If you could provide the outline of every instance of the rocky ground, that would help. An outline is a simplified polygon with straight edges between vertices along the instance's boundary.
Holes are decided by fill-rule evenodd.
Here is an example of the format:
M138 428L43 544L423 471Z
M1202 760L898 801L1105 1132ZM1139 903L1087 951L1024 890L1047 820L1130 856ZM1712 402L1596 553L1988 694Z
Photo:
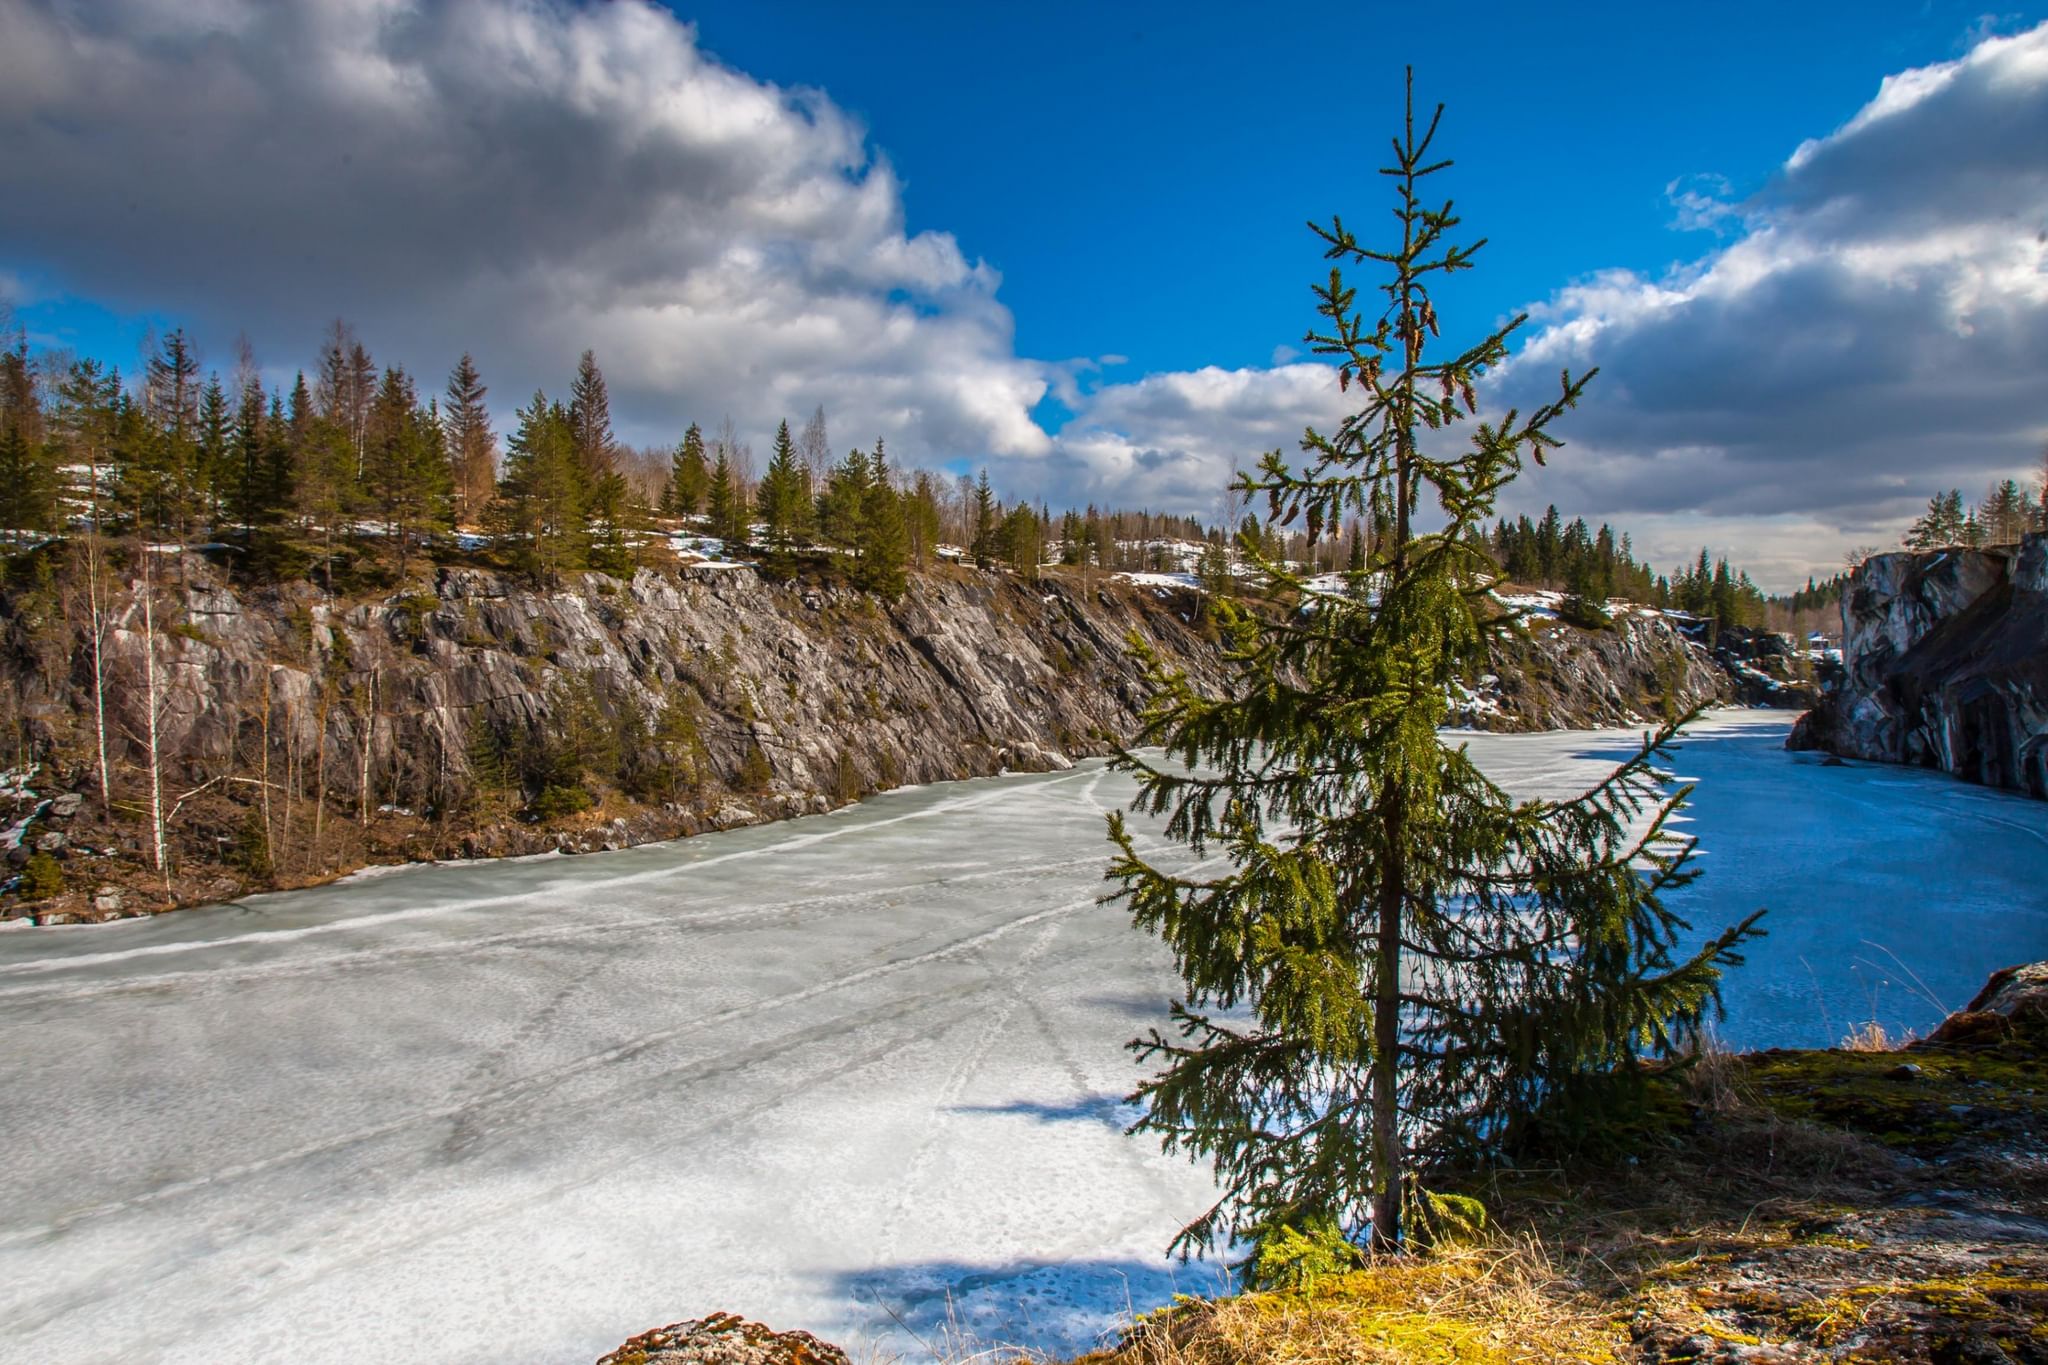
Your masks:
M610 849L817 812L899 785L1064 766L1134 732L1147 687L1125 640L1135 633L1203 688L1220 683L1219 657L1197 593L1082 571L1049 571L1040 579L942 566L915 575L905 597L890 604L822 575L776 583L751 569L643 569L628 580L585 572L548 591L471 565L446 564L391 593L330 600L308 583L241 589L198 561L159 594L156 650L170 876L154 872L146 819L141 621L132 601L117 601L106 641L105 687L96 689L77 607L57 586L0 596L0 721L37 760L8 773L0 797L0 919L60 924L111 919L325 880L369 864ZM1510 731L1640 723L1666 710L1735 700L1732 677L1672 619L1633 612L1604 629L1533 617L1455 700L1453 723ZM684 718L666 738L666 779L636 785L586 769L573 785L574 809L482 780L478 738L611 727L615 756L645 755L661 716ZM100 804L92 720L99 695L107 701L113 801Z
M1477 1241L1374 1264L1294 1292L1184 1301L1139 1319L1116 1347L1085 1359L1084 1365L1304 1365L1308 1362L1732 1362L1886 1365L2036 1365L2048 1361L2048 962L2007 970L1930 1038L1896 1050L1871 1047L1704 1057L1654 1075L1645 1119L1607 1154L1530 1162L1465 1184L1492 1212L1491 1230ZM727 1356L665 1351L700 1327L681 1324L630 1342L604 1364L724 1365ZM736 1365L808 1365L815 1357L790 1350Z

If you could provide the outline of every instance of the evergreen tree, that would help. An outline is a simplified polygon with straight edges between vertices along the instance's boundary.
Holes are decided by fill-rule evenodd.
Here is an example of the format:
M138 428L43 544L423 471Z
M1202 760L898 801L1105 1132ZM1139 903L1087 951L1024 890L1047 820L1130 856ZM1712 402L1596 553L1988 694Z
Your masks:
M182 329L174 329L164 337L146 364L144 392L151 428L151 439L136 453L137 490L146 500L146 515L159 533L187 537L198 509L197 448L200 390L198 357Z
M1978 511L1977 518L1983 528L1986 543L1993 545L2015 545L2024 533L2031 528L2034 510L2028 497L2017 480L2008 478L1994 485Z
M219 527L230 499L234 477L230 443L232 421L225 389L217 375L210 375L200 397L195 448L195 501L198 511L209 527Z
M56 414L57 440L65 463L82 467L70 491L87 516L93 530L105 530L114 510L110 502L113 451L121 396L119 373L104 371L96 360L75 360L58 386Z
M818 518L821 535L831 544L857 550L861 543L867 496L875 479L868 457L859 449L855 449L827 475L824 491L818 503Z
M575 452L587 487L594 489L604 478L616 472L616 444L609 413L608 387L591 351L586 349L580 357L568 412Z
M1309 344L1332 357L1360 406L1331 433L1306 432L1302 469L1272 451L1239 489L1267 500L1273 525L1330 526L1383 500L1391 517L1375 596L1320 596L1261 551L1273 599L1256 607L1216 603L1232 678L1212 696L1141 648L1156 688L1138 744L1163 746L1166 763L1121 748L1114 764L1140 777L1134 809L1168 817L1164 833L1226 868L1211 874L1165 870L1148 861L1121 814L1109 822L1119 853L1110 869L1139 924L1167 940L1188 990L1176 1038L1155 1033L1135 1046L1165 1068L1140 1087L1141 1128L1214 1162L1224 1195L1177 1240L1184 1250L1246 1237L1262 1253L1293 1233L1329 1241L1369 1231L1375 1249L1401 1249L1406 1207L1439 1168L1519 1137L1540 1106L1600 1092L1587 1077L1626 1074L1638 1049L1664 1053L1716 1003L1718 975L1754 918L1680 959L1673 947L1682 926L1659 896L1691 875L1654 756L1676 731L1669 725L1594 790L1573 800L1516 802L1440 736L1449 685L1495 627L1485 603L1496 574L1467 539L1523 464L1561 443L1548 429L1587 383L1566 375L1553 402L1477 426L1464 453L1422 438L1470 416L1480 375L1502 362L1521 319L1442 360L1424 360L1440 324L1430 294L1435 275L1469 268L1475 248L1449 242L1457 217L1422 202L1422 182L1449 165L1429 152L1437 119L1418 132L1411 113L1390 171L1401 235L1384 253L1364 247L1338 219L1317 230L1333 262ZM1343 268L1385 266L1384 308L1361 308ZM1425 493L1442 508L1443 530L1416 529Z
M0 354L0 532L52 530L57 524L56 481L44 438L41 404L29 362L26 340L18 338L15 345Z
M939 505L938 485L927 471L918 470L905 503L906 528L914 562L921 568L929 565L941 539L942 518Z
M367 447L366 489L382 521L395 554L398 573L403 577L412 550L425 544L433 532L450 526L453 482L438 414L420 409L413 380L398 368L387 369L372 406Z
M446 404L442 411L446 446L451 467L453 514L458 525L474 525L488 506L496 485L497 443L485 401L488 392L469 353L464 353L451 373L446 388Z
M589 549L584 502L586 487L568 410L537 391L528 406L516 412L518 427L509 444L496 512L499 529L514 540L514 562L537 582L554 583L565 570L582 567Z
M749 521L746 495L734 476L724 444L720 442L710 480L708 499L712 535L732 544L743 545L749 538Z
M906 563L910 555L903 496L884 478L877 478L867 487L854 578L859 587L893 601L907 589Z
M971 553L978 568L987 569L998 551L997 543L998 511L989 482L987 470L985 466L974 489Z
M702 514L709 492L710 476L701 429L693 422L673 455L665 508L673 515L690 517Z
M1030 579L1037 580L1042 553L1042 526L1034 510L1027 503L1019 503L1002 521L998 534L1003 558L1016 570Z
M779 424L769 465L758 490L759 508L764 524L771 565L784 577L794 572L793 551L799 541L808 539L811 508L787 420Z

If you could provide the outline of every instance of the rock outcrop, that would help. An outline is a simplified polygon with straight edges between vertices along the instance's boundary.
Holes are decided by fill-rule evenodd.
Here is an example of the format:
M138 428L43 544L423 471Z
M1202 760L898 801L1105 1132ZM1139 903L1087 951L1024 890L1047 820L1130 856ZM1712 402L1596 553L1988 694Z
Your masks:
M719 1311L705 1318L679 1322L637 1335L601 1358L595 1365L852 1365L847 1352L804 1331L777 1332L761 1324Z
M1609 628L1587 629L1542 614L1525 618L1524 630L1495 642L1489 650L1488 671L1453 697L1452 724L1487 730L1524 731L1637 724L1659 718L1668 703L1681 711L1697 706L1730 704L1737 699L1731 676L1666 614L1645 610L1619 612Z
M97 796L94 683L86 625L56 591L0 599L0 714L39 762L35 781L0 790L0 852L20 896L0 902L0 913L56 923L143 914L171 903L226 899L251 886L303 883L373 862L600 850L820 811L899 785L1065 766L1134 733L1148 687L1125 642L1134 632L1205 691L1223 685L1222 662L1194 591L1063 572L1037 580L951 567L919 574L895 604L817 578L777 583L748 568L574 574L552 591L476 567L448 564L378 597L330 598L308 583L240 588L195 559L156 598L157 733L175 877L152 875L140 794L146 773L143 621L131 590L118 589L104 642L109 753L119 808L103 811ZM1452 723L1515 730L1642 723L1667 709L1732 700L1728 677L1664 615L1631 611L1603 630L1540 617L1494 650L1485 673L1454 695Z
M1856 570L1842 595L1843 672L1795 729L1787 747L1825 750L1845 757L1935 767L1977 783L2048 796L2048 537L2036 533L2012 548L1876 555Z

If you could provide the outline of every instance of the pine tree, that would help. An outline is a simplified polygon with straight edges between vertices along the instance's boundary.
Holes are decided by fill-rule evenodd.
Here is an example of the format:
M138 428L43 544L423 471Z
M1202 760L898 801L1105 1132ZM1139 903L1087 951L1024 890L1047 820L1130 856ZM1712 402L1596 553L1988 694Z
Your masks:
M209 527L218 527L223 520L234 478L230 441L232 420L225 390L217 374L212 374L202 390L199 405L195 454L195 501L199 513Z
M731 469L726 449L721 442L711 475L708 493L709 514L712 534L730 544L744 545L748 538L748 519L745 491L739 487Z
M1147 860L1122 815L1111 816L1115 878L1138 923L1167 940L1188 990L1175 1038L1156 1032L1133 1046L1164 1068L1140 1087L1141 1128L1214 1163L1224 1195L1177 1240L1183 1250L1247 1239L1259 1253L1296 1234L1332 1241L1369 1232L1375 1249L1402 1248L1407 1207L1441 1167L1519 1137L1541 1106L1599 1091L1585 1077L1622 1073L1639 1048L1663 1053L1716 1002L1717 980L1754 918L1679 959L1673 945L1682 927L1659 894L1691 876L1654 757L1676 730L1668 726L1594 790L1573 800L1516 802L1440 736L1449 684L1499 624L1487 604L1493 567L1467 540L1525 461L1561 444L1548 430L1590 379L1565 377L1554 401L1477 426L1462 454L1447 445L1443 429L1472 415L1478 378L1501 361L1521 319L1440 361L1423 358L1440 325L1430 294L1435 276L1469 268L1475 247L1450 244L1457 217L1422 202L1423 182L1449 165L1430 152L1441 110L1418 132L1411 107L1390 175L1401 236L1384 253L1363 246L1339 220L1315 228L1335 266L1317 291L1322 327L1307 337L1359 403L1332 433L1306 432L1302 469L1273 451L1239 487L1266 500L1274 527L1304 519L1311 535L1383 500L1392 518L1373 593L1321 598L1261 550L1271 601L1216 604L1232 676L1222 697L1209 697L1139 644L1156 688L1137 744L1163 746L1166 763L1121 748L1114 764L1140 778L1134 810L1168 817L1164 832L1222 871L1167 871ZM1344 267L1385 269L1384 308L1361 308ZM1417 530L1425 493L1442 508L1443 530Z
M588 487L594 488L602 479L616 471L616 444L609 413L608 387L591 351L586 349L580 357L568 412L575 452Z
M998 513L985 466L974 488L971 552L978 568L987 569L997 553Z
M673 456L665 509L677 516L695 516L703 512L709 491L710 477L702 434L697 424L691 423Z
M758 490L759 508L764 524L771 565L779 573L786 577L794 572L793 550L799 542L808 538L811 509L787 420L779 424L769 465Z
M909 544L903 498L886 478L877 478L866 491L855 570L856 585L892 602L907 590L906 564L909 557Z
M485 401L488 391L467 351L451 373L446 388L447 406L442 410L446 445L452 470L453 511L457 525L474 525L488 506L496 484L496 442Z
M867 496L874 477L868 457L861 450L855 449L828 474L823 496L819 500L818 518L821 534L829 543L857 551L862 539L862 526Z
M302 529L317 536L322 546L321 564L323 584L331 594L334 545L355 498L354 450L345 425L346 413L339 417L322 413L302 373L296 377L287 420L295 511Z
M1993 486L1978 513L1987 543L1993 545L2015 545L2030 526L2032 510L2025 494L2017 480L2008 478Z
M387 369L372 407L367 448L367 488L395 551L397 572L403 577L412 550L425 544L433 532L450 527L453 482L438 414L420 409L412 380L401 369Z
M582 567L589 549L584 500L586 490L568 410L537 391L528 406L517 411L518 428L510 441L496 509L498 528L513 539L515 563L538 583L554 583L565 570Z
M159 533L172 533L183 539L192 527L198 495L196 436L199 423L199 360L182 328L168 332L146 364L144 390L153 436L136 463L143 478L138 484L148 503L147 513Z
M25 339L18 338L15 345L0 354L0 532L51 530L57 523L55 475L45 445L41 405L32 373Z
M940 511L938 486L928 471L918 470L915 477L905 505L906 525L913 560L921 568L929 565L941 539L942 516Z

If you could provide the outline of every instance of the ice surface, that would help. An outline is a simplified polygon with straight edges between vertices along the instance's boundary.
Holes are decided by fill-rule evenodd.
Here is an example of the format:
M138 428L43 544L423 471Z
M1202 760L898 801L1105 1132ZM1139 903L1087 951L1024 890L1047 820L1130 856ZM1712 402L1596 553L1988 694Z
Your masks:
M414 869L153 920L15 934L0 942L0 1360L579 1362L648 1326L721 1308L914 1361L949 1332L1068 1351L1175 1292L1214 1290L1214 1267L1168 1263L1162 1247L1211 1193L1205 1173L1121 1133L1135 1070L1122 1042L1161 1017L1174 981L1163 953L1095 899L1105 856L1101 818L1130 788L1087 764L1076 771L919 788L828 816L605 855ZM2048 806L1897 768L1829 766L1780 750L1786 718L1749 713L1713 719L1681 753L1707 872L1683 903L1702 930L1767 904L1773 931L1729 990L1728 1036L1741 1044L1827 1043L1866 1018L1922 1028L1937 1015L1890 954L1953 1007L1991 970L2048 947ZM1626 733L1469 737L1489 769L1518 790L1555 789L1625 752Z

